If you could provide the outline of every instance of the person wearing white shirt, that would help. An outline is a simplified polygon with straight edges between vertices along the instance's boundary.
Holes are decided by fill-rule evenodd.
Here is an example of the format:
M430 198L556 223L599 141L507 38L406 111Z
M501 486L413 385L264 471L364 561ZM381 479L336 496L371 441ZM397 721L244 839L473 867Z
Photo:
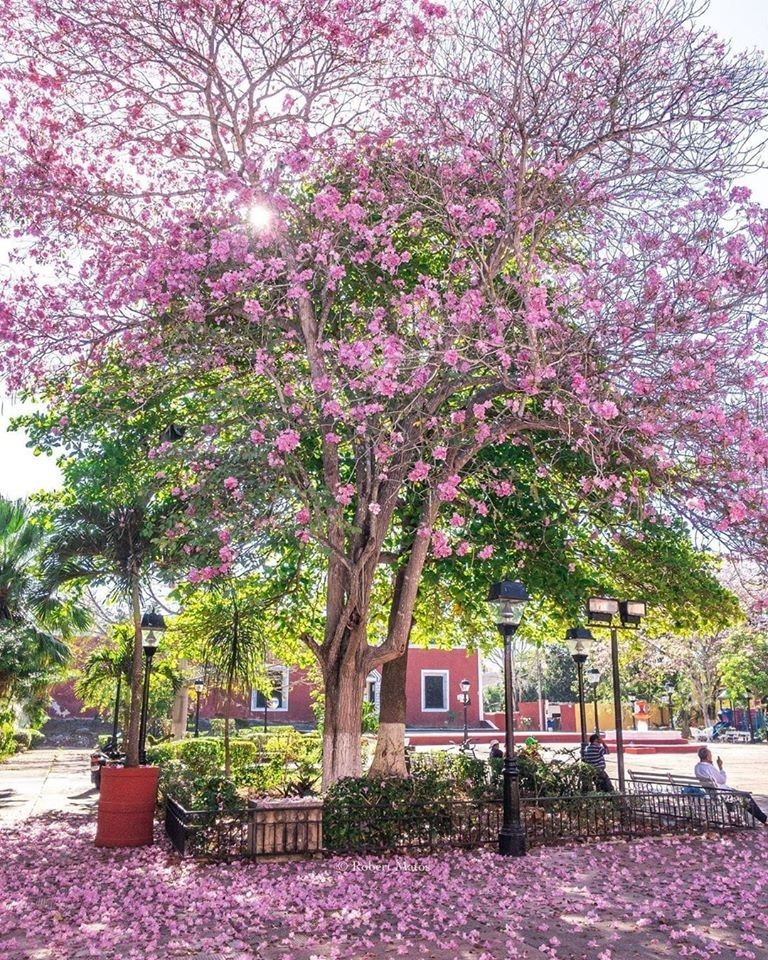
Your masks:
M694 774L700 781L709 781L718 789L726 788L727 783L727 775L723 767L723 761L719 755L714 765L711 751L705 745L698 750L699 762L695 765ZM747 806L747 811L764 825L768 824L768 817L750 796Z

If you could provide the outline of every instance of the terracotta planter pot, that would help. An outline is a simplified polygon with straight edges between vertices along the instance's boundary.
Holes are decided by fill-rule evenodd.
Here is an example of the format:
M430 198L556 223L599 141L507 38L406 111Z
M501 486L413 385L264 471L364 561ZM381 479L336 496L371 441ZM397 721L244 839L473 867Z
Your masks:
M101 775L101 789L98 810L97 832L95 842L97 847L133 847L153 844L154 815L157 799L159 768L152 766L131 768L103 768Z

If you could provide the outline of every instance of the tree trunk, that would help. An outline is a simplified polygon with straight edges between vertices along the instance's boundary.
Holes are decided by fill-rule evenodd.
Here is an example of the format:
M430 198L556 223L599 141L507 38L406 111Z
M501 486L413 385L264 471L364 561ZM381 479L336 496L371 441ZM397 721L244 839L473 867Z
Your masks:
M369 776L406 778L408 774L405 763L406 679L408 651L409 629L408 638L403 654L395 659L385 662L382 668L382 676L380 696L380 719L378 737L375 755L369 772ZM389 631L394 627L396 613L399 607L405 571L405 567L401 567L395 576L392 601L389 618Z
M380 719L376 752L369 772L370 776L404 778L408 776L405 761L406 695L406 679L408 652L408 646L400 657L383 664L380 700Z
M171 732L173 740L179 740L185 738L188 723L189 703L189 688L185 682L176 694L171 710ZM186 662L182 661L180 666L183 670L186 666Z
M330 669L324 672L325 700L325 710L323 734L323 790L327 790L336 780L346 777L361 777L361 727L362 707L366 677L365 664L354 662L343 662L338 673L333 668L337 664L331 664Z
M230 722L233 685L231 679L227 684L225 708L224 711L225 716L224 735L224 775L226 779L230 779L231 768L230 745Z
M143 655L141 621L142 617L140 592L138 579L133 576L131 584L131 602L134 625L134 643L132 664L131 690L125 766L130 767L137 767L139 763L139 730L142 699Z

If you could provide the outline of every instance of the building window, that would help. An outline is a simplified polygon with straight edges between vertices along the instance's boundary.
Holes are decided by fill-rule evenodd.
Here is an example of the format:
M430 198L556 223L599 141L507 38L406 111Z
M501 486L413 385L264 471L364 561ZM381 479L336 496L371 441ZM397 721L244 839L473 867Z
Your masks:
M366 683L366 690L365 699L368 703L372 704L376 714L378 715L380 708L380 698L381 674L376 669L368 675Z
M448 671L422 671L422 711L447 711L448 707Z
M274 699L278 701L278 706L274 708L267 707L269 710L280 711L288 711L288 693L289 685L288 681L289 671L287 667L270 667L267 672L272 685L272 696L265 696L261 691L253 690L251 696L251 712L263 711L269 699Z

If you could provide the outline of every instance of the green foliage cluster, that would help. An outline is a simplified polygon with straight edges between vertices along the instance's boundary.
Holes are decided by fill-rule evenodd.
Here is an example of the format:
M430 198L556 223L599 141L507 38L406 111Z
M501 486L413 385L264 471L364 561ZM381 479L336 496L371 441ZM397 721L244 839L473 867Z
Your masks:
M525 745L517 754L521 793L526 796L535 797L554 797L587 793L595 790L595 771L593 767L582 762L574 752L562 758L546 759L542 757L538 743L534 742ZM492 761L492 766L496 767L496 779L500 785L503 760Z
M413 754L410 778L346 778L333 785L326 795L324 806L324 838L327 848L334 851L397 850L407 836L410 845L450 833L455 827L451 807L452 801L468 801L479 804L488 801L498 801L502 795L503 760L486 761L469 755L438 752ZM594 791L594 770L574 756L552 760L542 758L537 743L525 745L518 753L521 792L528 797L566 797Z
M323 835L326 848L332 852L397 850L406 836L410 844L418 844L420 837L427 843L430 837L447 835L451 829L451 786L449 781L443 780L435 769L434 775L407 779L397 778L343 778L332 785L325 797L323 816Z
M16 743L14 739L14 714L12 710L8 709L6 710L0 710L0 760L12 755L16 752Z
M241 803L243 796L304 795L312 792L319 782L321 766L321 742L317 735L300 733L291 727L271 732L246 730L230 741L230 776L224 779L224 744L222 739L213 737L199 737L159 744L147 750L148 761L160 766L160 791L162 797L171 796L188 809L207 809L210 805L210 797L220 788L211 786L212 780L218 778L234 785ZM228 810L236 801L230 796Z

